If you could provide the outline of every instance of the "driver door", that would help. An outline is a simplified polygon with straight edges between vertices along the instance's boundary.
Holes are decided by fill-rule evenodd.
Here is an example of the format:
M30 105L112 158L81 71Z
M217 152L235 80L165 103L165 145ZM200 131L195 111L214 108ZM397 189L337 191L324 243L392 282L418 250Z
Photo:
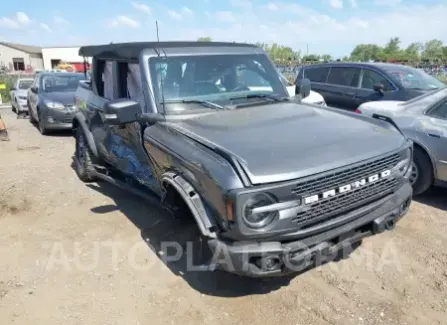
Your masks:
M121 125L110 125L104 122L105 134L105 146L111 163L119 170L132 179L148 187L152 190L158 193L160 189L159 184L155 176L153 166L144 148L143 137L143 133L145 126L137 122L134 122ZM142 89L140 68L139 64L134 63L114 62L112 68L105 69L104 74L104 92L107 99L112 100L120 98L129 98L139 103L143 112L145 108L145 103Z

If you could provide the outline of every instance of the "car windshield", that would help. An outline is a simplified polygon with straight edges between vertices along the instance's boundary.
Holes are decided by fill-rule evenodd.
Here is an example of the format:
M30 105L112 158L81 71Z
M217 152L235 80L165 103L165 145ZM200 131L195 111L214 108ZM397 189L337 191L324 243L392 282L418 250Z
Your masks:
M63 75L47 75L42 78L42 88L44 92L56 92L75 91L80 81L85 79L84 74L65 74Z
M197 110L225 108L230 105L236 105L241 107L245 104L262 101L268 103L288 96L275 68L265 54L249 54L247 55L201 55L168 57L164 56L151 58L149 62L151 77L157 104L164 107L167 114L181 114L193 112L197 113Z
M404 88L411 89L429 90L434 89L446 87L443 83L434 77L421 70L413 68L407 67L395 67L387 69L387 71L395 81L399 82Z
M33 80L20 80L18 85L18 89L25 90L29 88L30 88L30 87L33 82Z

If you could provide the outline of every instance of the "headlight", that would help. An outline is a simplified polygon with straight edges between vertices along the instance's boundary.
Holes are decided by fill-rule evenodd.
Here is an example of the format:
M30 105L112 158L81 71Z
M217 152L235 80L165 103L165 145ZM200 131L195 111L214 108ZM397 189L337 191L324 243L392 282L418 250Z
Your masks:
M393 169L394 173L400 176L407 176L406 174L410 167L412 163L412 152L411 148L407 148L402 154L401 152L401 159L396 165Z
M249 227L254 228L260 228L264 227L272 222L278 215L278 211L273 211L266 209L270 211L263 211L262 207L265 207L277 203L277 199L273 195L265 193L261 193L255 195L248 200L245 205L243 209L243 217L245 222Z
M45 100L44 102L47 107L55 109L64 109L64 105L61 103Z

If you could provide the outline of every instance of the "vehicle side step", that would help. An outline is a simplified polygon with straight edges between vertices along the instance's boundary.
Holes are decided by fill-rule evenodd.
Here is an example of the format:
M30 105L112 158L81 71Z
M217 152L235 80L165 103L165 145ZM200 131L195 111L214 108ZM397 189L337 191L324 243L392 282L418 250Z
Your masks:
M144 199L153 204L156 204L161 207L160 200L155 197L136 188L131 186L124 182L105 174L94 170L93 175L96 177L109 183L117 186L136 195L137 195Z

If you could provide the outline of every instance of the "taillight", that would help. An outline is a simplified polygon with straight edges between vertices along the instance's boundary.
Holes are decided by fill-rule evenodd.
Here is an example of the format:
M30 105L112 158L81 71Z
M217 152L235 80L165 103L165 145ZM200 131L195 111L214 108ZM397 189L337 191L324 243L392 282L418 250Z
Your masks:
M357 109L356 108L355 113L362 114L361 110Z

